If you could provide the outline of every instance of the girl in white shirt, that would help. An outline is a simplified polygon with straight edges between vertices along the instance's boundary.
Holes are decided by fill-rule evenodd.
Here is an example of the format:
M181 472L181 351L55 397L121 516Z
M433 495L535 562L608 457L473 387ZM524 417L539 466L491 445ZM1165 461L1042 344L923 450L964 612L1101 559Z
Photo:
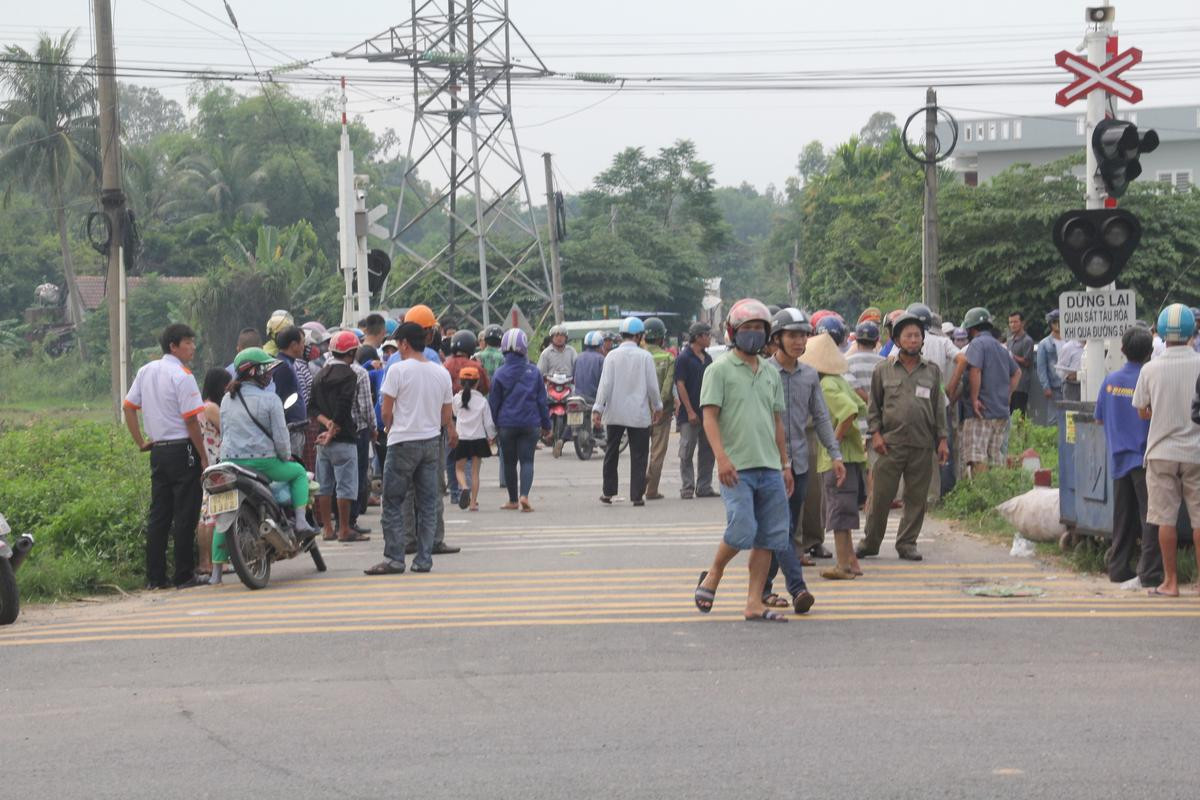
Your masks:
M467 487L465 471L468 459L471 463L471 487L469 492L464 488L459 499L460 508L478 512L478 495L480 484L480 467L482 458L492 457L491 444L497 434L487 399L474 390L480 376L477 366L465 366L458 375L462 390L453 397L452 405L459 442L451 453L460 487Z

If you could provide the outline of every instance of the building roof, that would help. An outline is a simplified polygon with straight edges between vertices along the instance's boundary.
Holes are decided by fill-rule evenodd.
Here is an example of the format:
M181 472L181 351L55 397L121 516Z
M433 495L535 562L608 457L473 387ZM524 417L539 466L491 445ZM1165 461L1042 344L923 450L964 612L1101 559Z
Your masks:
M92 311L103 305L106 295L105 284L106 280L105 276L89 276L77 276L76 282L85 310ZM159 281L168 285L185 286L197 283L202 279L194 277L169 277L157 277ZM145 284L148 279L138 276L129 276L127 280L127 288L131 291Z

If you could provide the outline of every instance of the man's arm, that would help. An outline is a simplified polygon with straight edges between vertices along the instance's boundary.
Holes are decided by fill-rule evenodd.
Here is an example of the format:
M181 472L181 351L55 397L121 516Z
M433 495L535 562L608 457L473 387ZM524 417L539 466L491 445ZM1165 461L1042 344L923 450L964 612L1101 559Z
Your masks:
M660 385L658 381L656 368L652 357L644 360L645 364L644 370L647 399L652 412L652 420L654 424L658 422L662 412L663 404Z
M969 374L969 395L973 411L977 417L982 418L983 414L982 404L979 397L981 386L981 378L982 372L980 368L971 366Z
M395 396L384 393L381 402L381 412L383 424L385 432L389 431L393 422L394 404Z
M783 420L781 412L775 412L775 438L781 461L781 470L786 493L790 498L794 490L794 477L787 446Z
M135 443L139 450L144 452L149 450L152 446L152 442L144 438L140 428L137 409L128 405L123 405L123 413L126 425Z
M818 384L810 394L808 411L814 422L814 426L819 440L834 460L843 460L839 444L842 437L837 435L834 431L830 414L822 389Z
M458 435L455 427L453 423L453 412L452 403L443 403L441 411L441 425L448 433L448 446L452 448L456 447L458 442Z
M1020 381L1022 373L1022 371L1019 367L1015 369L1010 377L1009 392L1010 399L1016 388Z
M962 380L964 373L967 368L967 362L964 348L955 358L955 366L946 389L947 396L952 403L957 401L961 392Z
M724 449L719 425L720 407L711 405L702 407L704 430L718 468L718 478L722 484L731 487L736 485L738 481L737 473Z
M699 421L699 416L693 406L685 384L682 380L676 380L675 384L680 400L681 404L685 410L689 422L693 423Z

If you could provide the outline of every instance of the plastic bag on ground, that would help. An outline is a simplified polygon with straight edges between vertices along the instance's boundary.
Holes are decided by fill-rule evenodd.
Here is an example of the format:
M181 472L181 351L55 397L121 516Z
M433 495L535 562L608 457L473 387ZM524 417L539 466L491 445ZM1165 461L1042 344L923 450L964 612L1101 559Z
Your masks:
M1017 528L1023 538L1036 542L1055 542L1067 531L1060 521L1059 492L1058 488L1036 487L1029 491L1005 501L996 507L1004 519Z
M1015 557L1032 557L1035 553L1035 546L1033 542L1025 538L1018 532L1014 536L1013 542L1010 551L1010 556Z

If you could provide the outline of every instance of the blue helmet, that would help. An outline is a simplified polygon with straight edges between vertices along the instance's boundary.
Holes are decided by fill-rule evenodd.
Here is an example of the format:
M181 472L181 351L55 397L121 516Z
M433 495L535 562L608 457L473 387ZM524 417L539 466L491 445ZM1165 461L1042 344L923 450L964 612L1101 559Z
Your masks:
M600 347L603 343L604 338L602 333L596 329L587 333L584 338L583 341L584 346L588 348L595 348Z
M1175 343L1188 341L1195 332L1196 328L1196 319L1191 309L1182 304L1176 303L1168 306L1161 311L1157 323L1157 331L1164 341Z
M627 317L621 321L619 332L623 334L635 335L644 333L645 327L641 319L634 317Z
M365 334L362 329L356 327L350 329L358 339L360 343L364 340Z
M501 342L501 350L506 353L511 352L522 355L526 355L528 351L528 339L524 331L518 328L512 328L503 334Z
M390 318L385 319L385 331L387 336L390 337L395 334L400 324L398 320L388 317Z
M845 341L847 336L847 332L845 324L841 319L835 316L825 316L815 325L815 331L817 334L824 333L828 333L835 343L840 347Z
M880 332L879 325L872 320L866 320L856 325L855 334L856 341L869 342L874 343L879 341L880 337Z

